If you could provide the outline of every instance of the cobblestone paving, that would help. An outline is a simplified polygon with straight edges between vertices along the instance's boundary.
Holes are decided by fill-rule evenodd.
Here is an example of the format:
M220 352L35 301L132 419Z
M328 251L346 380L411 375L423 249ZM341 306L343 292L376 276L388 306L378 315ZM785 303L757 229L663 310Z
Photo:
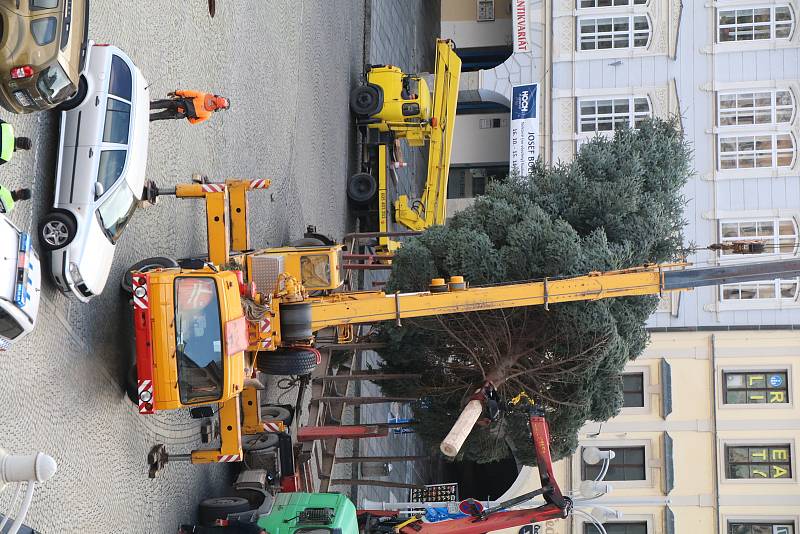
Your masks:
M371 0L369 7L368 45L365 54L365 63L398 65L406 72L433 72L435 57L435 38L439 36L440 2L431 0ZM422 443L412 434L391 435L385 438L360 440L358 450L361 456L410 455L424 454ZM403 152L409 167L398 172L399 183L396 188L399 193L418 198L423 187L427 171L427 157L425 149L410 149L404 145ZM360 478L412 484L424 483L424 476L416 462L397 462L388 476L362 476L352 469L352 464L339 463L334 466L333 478ZM395 502L408 500L409 490L371 486L348 487L332 486L333 490L348 494L360 505L364 505L366 499L378 502ZM360 424L386 421L390 412L399 417L411 417L410 406L393 404L363 405L360 410ZM362 382L360 396L381 396L380 388L374 383ZM340 440L336 455L344 457L353 454L353 441ZM384 271L373 272L367 271L365 289L372 289L371 280L382 280L387 277ZM375 368L379 356L372 351L365 351L363 358ZM342 421L347 424L355 423L352 410L347 409ZM393 230L408 230L395 223ZM347 394L354 394L351 382ZM393 187L390 180L390 194Z
M274 180L270 191L251 194L252 239L255 246L278 244L300 236L308 223L331 235L341 236L347 227L344 185L351 171L355 140L348 110L348 96L363 67L364 0L217 0L216 18L208 17L206 0L188 0L184 2L91 0L90 38L125 49L150 82L153 98L178 88L209 90L231 97L232 109L197 127L169 120L152 125L147 177L166 187L187 180L193 171L216 177L265 177ZM81 532L174 533L179 523L193 518L198 500L222 492L230 472L223 466L170 465L156 481L147 479L145 456L153 442L165 443L173 452L187 452L199 445L197 424L182 411L141 418L125 397L121 385L131 357L129 315L116 283L126 266L148 256L189 256L206 250L202 203L168 198L136 214L117 247L112 275L104 293L86 306L62 295L45 279L37 331L0 358L0 446L17 454L43 450L58 460L58 475L38 488L27 522L45 534ZM0 179L8 187L33 187L35 200L20 204L12 220L30 230L52 201L58 138L58 116L52 112L21 116L0 112L22 135L32 136L36 149L3 166ZM0 511L8 510L9 492L0 495Z

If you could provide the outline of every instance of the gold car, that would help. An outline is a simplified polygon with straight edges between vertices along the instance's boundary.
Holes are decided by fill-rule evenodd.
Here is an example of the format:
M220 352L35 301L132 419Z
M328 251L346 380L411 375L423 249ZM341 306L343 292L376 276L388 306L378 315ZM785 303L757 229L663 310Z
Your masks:
M0 41L0 105L15 113L27 113L52 108L67 101L87 85L79 81L87 50L88 0L0 0L0 17L2 24L2 37Z

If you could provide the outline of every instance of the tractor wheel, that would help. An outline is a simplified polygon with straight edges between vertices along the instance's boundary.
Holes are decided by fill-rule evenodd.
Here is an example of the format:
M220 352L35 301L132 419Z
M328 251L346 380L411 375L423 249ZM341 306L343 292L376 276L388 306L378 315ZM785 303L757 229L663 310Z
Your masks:
M206 499L201 502L199 506L199 517L200 521L203 526L213 526L217 519L223 519L227 518L229 514L244 512L250 510L251 506L248 500L240 497L220 497Z

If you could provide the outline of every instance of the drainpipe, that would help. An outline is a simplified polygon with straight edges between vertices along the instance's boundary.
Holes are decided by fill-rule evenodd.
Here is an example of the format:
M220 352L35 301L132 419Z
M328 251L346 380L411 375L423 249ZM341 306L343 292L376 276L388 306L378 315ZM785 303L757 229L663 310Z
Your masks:
M716 334L711 334L711 366L712 416L711 420L712 428L712 447L713 469L714 492L716 504L716 508L714 516L715 532L721 534L720 504L719 479L719 469L720 467L718 455L717 406L716 407L717 398L717 382L716 349Z

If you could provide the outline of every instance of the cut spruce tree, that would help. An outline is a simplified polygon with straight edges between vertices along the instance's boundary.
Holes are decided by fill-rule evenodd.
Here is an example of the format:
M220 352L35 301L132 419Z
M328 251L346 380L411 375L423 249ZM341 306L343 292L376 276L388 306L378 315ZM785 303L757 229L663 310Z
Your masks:
M530 175L490 184L485 195L478 197L472 206L456 214L446 226L434 227L406 243L394 258L388 291L426 291L431 278L463 275L472 286L579 274L675 260L682 256L684 199L680 191L692 173L691 152L681 133L678 121L653 119L634 129L617 130L612 138L598 137L583 145L573 162L551 165L537 164ZM419 398L414 405L415 430L434 450L458 416L469 395L485 380L491 380L507 399L524 390L546 408L555 459L575 451L578 431L586 421L604 421L617 414L622 407L622 373L626 364L643 352L649 338L644 323L657 305L656 297L628 297L608 300L553 305L548 312L542 307L448 315L404 322L402 329L385 323L380 329L380 340L388 345L380 350L386 373L423 373L419 380L381 382L386 395ZM524 418L507 418L496 424L475 428L458 458L488 463L514 455L522 464L534 461Z

